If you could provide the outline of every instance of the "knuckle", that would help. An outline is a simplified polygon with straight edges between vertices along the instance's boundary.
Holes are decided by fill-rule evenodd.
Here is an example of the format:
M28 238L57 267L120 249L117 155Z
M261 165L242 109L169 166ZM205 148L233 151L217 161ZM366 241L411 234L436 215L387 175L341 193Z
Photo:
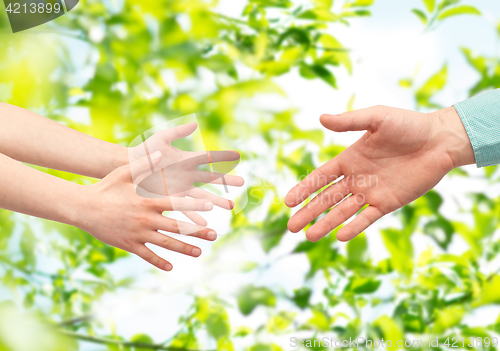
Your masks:
M156 256L153 252L149 251L142 256L146 261L152 263L153 265L156 260Z
M162 246L162 247L166 248L170 248L172 246L172 242L173 243L171 238L167 236L161 240Z
M371 108L377 111L377 112L381 112L387 109L387 106L381 105L376 105Z
M380 105L378 105L374 107L374 109L375 113L373 117L374 121L377 122L381 121L386 118L387 118L390 112L390 108L386 106Z
M183 253L186 255L192 255L194 247L189 245L187 245L185 244L183 249Z
M150 170L150 166L148 158L150 157L148 155L137 160L137 166L144 170Z
M137 242L135 239L129 236L126 236L124 239L123 237L122 246L126 251L130 252L135 253L135 246Z
M152 218L148 215L143 213L138 213L136 216L136 220L142 228L144 226L149 226L152 222Z
M146 198L141 196L139 196L137 200L138 206L141 207L148 207L152 206L152 202L151 199Z
M337 215L339 216L336 216L342 220L344 220L346 217L346 213L343 207L344 206L339 206L337 209Z

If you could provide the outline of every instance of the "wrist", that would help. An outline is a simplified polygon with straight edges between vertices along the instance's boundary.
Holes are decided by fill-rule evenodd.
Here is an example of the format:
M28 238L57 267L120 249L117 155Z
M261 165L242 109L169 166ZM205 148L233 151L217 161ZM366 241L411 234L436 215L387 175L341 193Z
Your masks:
M451 158L453 164L453 168L476 163L473 149L468 135L460 117L454 107L449 107L435 112L431 114L437 126L435 135L442 150L445 153Z
M102 179L103 178L116 169L129 163L128 150L128 148L117 144L114 144L114 149L110 160L110 164L106 167L106 171L98 178Z
M61 210L62 214L62 220L59 221L79 228L85 230L89 215L89 211L92 211L94 207L89 204L93 204L92 197L93 185L84 185L74 184L75 188L71 192L71 197L69 203L63 206Z

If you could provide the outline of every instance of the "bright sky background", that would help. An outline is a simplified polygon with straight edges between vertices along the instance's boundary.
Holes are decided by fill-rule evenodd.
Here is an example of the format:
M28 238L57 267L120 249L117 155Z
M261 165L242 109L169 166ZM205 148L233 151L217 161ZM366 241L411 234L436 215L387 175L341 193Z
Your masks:
M338 85L341 89L335 91L319 80L306 81L293 72L277 80L288 94L290 103L299 109L297 120L303 128L322 128L318 120L321 113L338 113L344 111L351 96L356 94L355 109L380 104L409 109L415 108L412 92L399 87L398 81L403 78L411 77L418 66L417 87L447 63L449 67L449 82L445 90L437 96L436 100L446 106L466 98L468 90L477 79L476 73L469 67L458 48L466 47L484 55L498 56L498 40L496 34L496 25L500 19L500 1L488 0L463 1L479 7L485 17L463 16L449 19L433 32L423 34L423 25L410 10L415 7L424 9L420 0L376 0L371 17L352 20L351 28L339 25L332 26L331 33L352 51L354 67L351 77L340 67L337 71ZM219 253L219 257L211 257L211 244L201 244L205 258L194 259L160 251L156 251L172 259L175 267L173 272L167 274L145 275L141 286L152 287L156 291L136 290L124 292L105 299L101 306L104 319L117 325L119 335L130 335L144 330L159 342L178 329L178 316L184 312L192 301L192 294L216 291L227 295L245 283L276 285L282 286L291 291L301 286L303 273L308 270L308 260L294 256L274 261L291 250L298 242L303 240L303 234L288 234L283 239L283 244L272 255L272 269L264 275L238 273L237 267L246 261L268 260L256 242L248 241L242 242L237 251ZM445 209L450 216L459 215L456 208L448 197L453 191L459 199L463 191L474 189L481 192L487 185L477 181L446 179L438 188L446 196ZM139 258L133 257L114 266L117 275L148 268ZM221 12L236 17L240 14L244 0L221 0L219 6ZM379 258L386 255L375 225L367 234ZM263 320L264 312L258 309L245 321L236 316L231 320L234 327L242 324L252 326L252 321ZM359 133L340 135L327 134L332 142L348 145L359 137ZM474 318L474 323L489 323L487 314ZM395 223L394 219L388 218L381 221L377 226L384 227ZM426 248L425 239L415 243L418 251ZM375 317L378 311L371 311L367 318ZM498 192L499 188L489 188L490 193ZM263 103L273 105L274 101L268 100ZM473 174L477 173L473 166L469 168ZM95 346L89 345L88 350L96 350ZM458 251L461 246L458 241L455 245ZM388 294L387 290L381 289L381 294Z

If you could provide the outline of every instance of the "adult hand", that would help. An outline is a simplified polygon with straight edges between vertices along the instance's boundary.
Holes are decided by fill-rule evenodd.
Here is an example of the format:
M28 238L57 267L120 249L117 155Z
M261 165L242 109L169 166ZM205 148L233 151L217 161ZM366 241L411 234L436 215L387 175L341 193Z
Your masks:
M326 188L293 216L288 223L288 227L291 232L298 232L314 219L332 207L334 208L308 229L306 235L310 241L317 241L357 213L363 206L368 205L357 217L338 231L337 238L341 241L347 241L355 237L383 216L400 208L428 192L453 168L463 165L475 163L473 150L464 127L457 113L453 107L428 114L380 106L336 115L322 115L320 120L324 127L336 132L357 131L367 131L360 139L339 155L317 169L291 190L285 197L286 206L294 207L301 203L312 194L334 181L339 180Z
M195 122L165 130L159 131L138 146L129 149L129 155L131 163L156 151L160 151L164 156L158 166L158 170L136 184L147 192L139 190L143 194L150 193L163 196L186 197L209 200L216 206L230 210L235 206L233 202L199 188L194 183L207 183L228 186L241 186L245 183L241 177L197 169L200 165L215 164L222 162L231 163L233 169L241 159L239 153L234 151L216 151L190 152L181 150L173 146L172 142L178 139L188 137L198 128ZM182 212L197 224L206 226L206 221L195 212Z
M214 230L171 219L161 215L165 211L179 210L186 211L208 211L213 208L213 204L207 200L170 197L155 199L141 197L136 192L136 187L134 183L139 183L157 170L162 159L162 153L157 151L150 155L143 157L132 163L118 168L100 181L92 185L86 186L82 203L86 204L80 212L75 225L91 234L100 241L135 254L160 269L168 271L172 269L171 263L161 258L144 245L149 243L190 256L197 257L201 255L201 249L157 232L160 230L180 234L184 234L206 240L212 241L216 239L216 234Z

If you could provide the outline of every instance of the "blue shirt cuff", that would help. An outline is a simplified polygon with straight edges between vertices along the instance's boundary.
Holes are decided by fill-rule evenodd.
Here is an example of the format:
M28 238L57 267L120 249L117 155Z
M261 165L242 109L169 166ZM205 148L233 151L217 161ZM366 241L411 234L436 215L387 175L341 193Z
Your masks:
M477 167L483 167L500 164L500 89L486 92L464 101L453 105L458 113L466 130L472 145L474 151Z

